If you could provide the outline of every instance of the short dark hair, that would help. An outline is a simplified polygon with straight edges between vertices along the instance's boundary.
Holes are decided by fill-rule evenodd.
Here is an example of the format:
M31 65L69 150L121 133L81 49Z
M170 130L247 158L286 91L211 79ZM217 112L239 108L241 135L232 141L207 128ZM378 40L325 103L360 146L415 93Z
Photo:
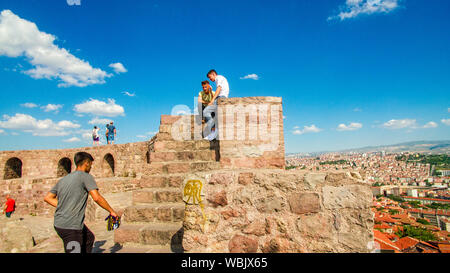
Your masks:
M217 72L213 69L211 69L207 74L207 78L210 74L215 73L217 76Z
M209 85L209 81L205 81L207 80L203 81L202 81L201 85L202 83L202 87L204 85Z
M74 161L77 167L83 164L85 160L90 160L91 162L95 160L94 159L89 153L83 152L77 152L74 157Z

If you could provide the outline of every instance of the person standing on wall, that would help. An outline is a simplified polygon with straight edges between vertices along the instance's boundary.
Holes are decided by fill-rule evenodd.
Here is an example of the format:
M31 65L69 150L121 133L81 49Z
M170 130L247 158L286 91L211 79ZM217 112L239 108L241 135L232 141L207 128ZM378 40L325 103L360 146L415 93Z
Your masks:
M74 156L74 161L76 165L76 171L69 174L57 182L57 183L45 196L44 201L56 208L54 216L54 227L59 237L63 240L64 248L66 253L91 253L95 239L94 235L84 223L88 194L101 207L110 213L111 217L118 218L116 213L98 191L97 185L92 175L89 174L94 160L92 156L85 152L79 152Z
M9 194L6 195L6 200L3 212L4 212L7 218L10 218L13 213L15 210L15 200L11 198Z
M114 139L116 135L116 130L115 125L114 127L112 120L108 126L107 124L107 140L108 144L114 144Z
M93 145L94 147L97 143L97 147L99 144L99 133L98 133L100 129L96 126L94 126L93 133Z
M216 99L219 98L228 98L229 94L229 85L227 80L224 76L220 75L218 75L216 71L213 69L207 73L207 76L211 81L216 83L216 90L212 99L213 100L207 105L212 107L207 110L209 111L204 111L205 119L212 118L212 112L216 113L217 111L217 104ZM212 131L205 139L209 140L213 140L217 137L218 133L217 127L216 130ZM214 120L215 122L217 119L217 115L215 115Z

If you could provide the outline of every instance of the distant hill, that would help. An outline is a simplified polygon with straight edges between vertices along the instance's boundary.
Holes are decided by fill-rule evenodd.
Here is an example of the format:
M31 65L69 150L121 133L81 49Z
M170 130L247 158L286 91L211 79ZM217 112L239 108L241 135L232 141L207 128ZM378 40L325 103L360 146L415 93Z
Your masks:
M322 154L331 153L349 153L353 152L358 153L362 153L379 152L384 151L388 153L413 152L421 153L438 154L450 154L450 140L444 140L442 141L418 141L406 142L392 145L372 146L334 151L327 151L308 153L287 153L286 156L288 157L303 156L314 156Z

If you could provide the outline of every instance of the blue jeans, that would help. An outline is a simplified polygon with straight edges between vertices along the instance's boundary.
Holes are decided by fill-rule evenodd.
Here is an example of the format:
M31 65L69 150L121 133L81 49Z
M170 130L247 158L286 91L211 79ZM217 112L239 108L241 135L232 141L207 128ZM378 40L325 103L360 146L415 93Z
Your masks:
M10 218L13 212L14 211L10 212L6 212L5 214L7 218Z
M217 108L217 105L213 105L209 106L206 106L204 110L203 111L203 115L205 118L206 123L205 134L206 132L205 136L210 134L212 129L215 125L215 120ZM214 112L215 116L213 117L212 115Z

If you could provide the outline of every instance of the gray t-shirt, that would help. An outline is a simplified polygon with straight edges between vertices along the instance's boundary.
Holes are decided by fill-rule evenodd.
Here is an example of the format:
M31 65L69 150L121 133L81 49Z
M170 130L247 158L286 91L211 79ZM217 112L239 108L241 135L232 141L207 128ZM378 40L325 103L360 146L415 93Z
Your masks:
M58 228L79 230L83 229L86 208L89 191L98 189L97 185L92 175L82 171L74 171L57 182L58 183L49 191L57 195L58 202L54 217L54 226Z

